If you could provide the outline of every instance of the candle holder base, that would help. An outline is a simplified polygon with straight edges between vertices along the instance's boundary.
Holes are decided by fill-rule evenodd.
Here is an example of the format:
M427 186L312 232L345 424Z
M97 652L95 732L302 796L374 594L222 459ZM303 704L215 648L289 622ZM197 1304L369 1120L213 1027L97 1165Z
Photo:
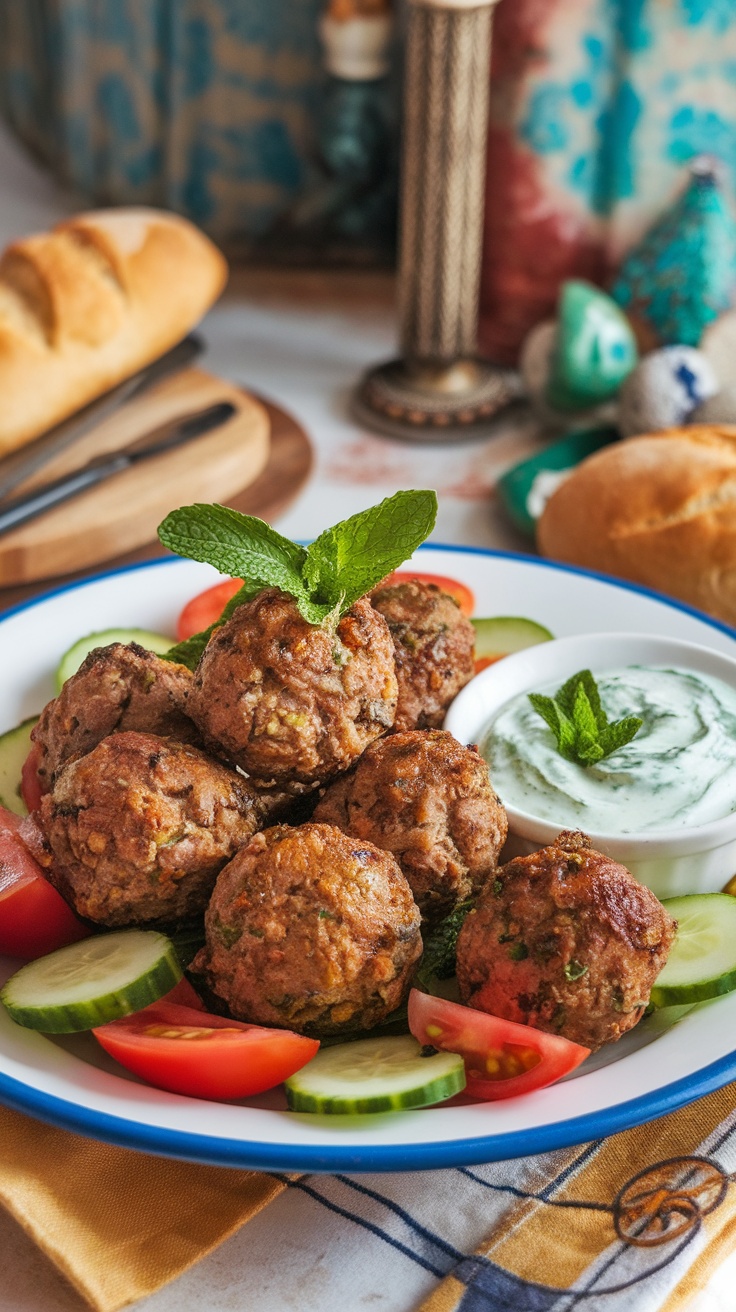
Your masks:
M439 443L458 439L488 436L490 422L504 409L523 395L518 373L478 359L459 359L448 364L412 363L398 359L373 368L364 375L353 398L352 409L354 416L366 426L382 434L410 441Z

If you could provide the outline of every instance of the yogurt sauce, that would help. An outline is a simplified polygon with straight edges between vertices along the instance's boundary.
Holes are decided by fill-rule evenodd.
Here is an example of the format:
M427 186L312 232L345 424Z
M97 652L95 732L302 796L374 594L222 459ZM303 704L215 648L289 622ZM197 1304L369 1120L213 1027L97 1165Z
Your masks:
M539 819L611 835L699 826L736 812L736 690L718 678L684 669L634 665L595 673L603 707L612 722L632 713L644 721L633 740L594 766L585 767L564 759L557 751L554 736L523 694L512 699L494 719L481 746L495 787L504 803ZM553 695L562 681L532 690Z

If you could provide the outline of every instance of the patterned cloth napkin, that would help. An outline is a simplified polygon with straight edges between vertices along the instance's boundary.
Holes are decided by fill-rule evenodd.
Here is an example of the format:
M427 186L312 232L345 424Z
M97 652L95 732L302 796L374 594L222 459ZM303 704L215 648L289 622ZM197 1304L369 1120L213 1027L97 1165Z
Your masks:
M344 1262L349 1248L359 1244L359 1261L350 1261L353 1297L391 1286L395 1308L404 1289L406 1312L413 1312L421 1290L423 1312L679 1312L736 1242L736 1084L656 1122L577 1148L511 1162L414 1175L282 1177L174 1162L92 1142L0 1108L0 1200L94 1308L111 1312L158 1289L197 1261L286 1190L323 1212L322 1246ZM274 1255L287 1237L280 1230L281 1206L272 1210Z

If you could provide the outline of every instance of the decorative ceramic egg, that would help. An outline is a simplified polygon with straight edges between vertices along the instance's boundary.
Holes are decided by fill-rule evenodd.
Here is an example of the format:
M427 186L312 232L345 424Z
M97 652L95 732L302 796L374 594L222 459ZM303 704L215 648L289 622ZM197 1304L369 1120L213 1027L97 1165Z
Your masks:
M692 347L677 345L661 349L645 356L624 382L619 395L619 427L626 437L686 424L696 408L719 391L719 383L711 363L702 352Z

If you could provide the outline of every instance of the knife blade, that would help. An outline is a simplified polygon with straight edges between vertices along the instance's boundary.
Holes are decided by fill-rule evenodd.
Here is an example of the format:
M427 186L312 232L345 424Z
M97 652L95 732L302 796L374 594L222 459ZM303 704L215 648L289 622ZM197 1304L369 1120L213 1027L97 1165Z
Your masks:
M219 402L199 411L190 413L160 426L132 442L126 447L95 458L83 467L14 500L5 502L0 508L0 535L31 520L115 475L144 460L186 444L224 424L237 413L237 407L229 402Z
M30 443L0 460L0 506L5 500L9 493L59 453L67 448L125 403L142 393L156 382L187 367L203 350L203 341L194 335L189 335L158 359L106 392L59 424L48 430Z

